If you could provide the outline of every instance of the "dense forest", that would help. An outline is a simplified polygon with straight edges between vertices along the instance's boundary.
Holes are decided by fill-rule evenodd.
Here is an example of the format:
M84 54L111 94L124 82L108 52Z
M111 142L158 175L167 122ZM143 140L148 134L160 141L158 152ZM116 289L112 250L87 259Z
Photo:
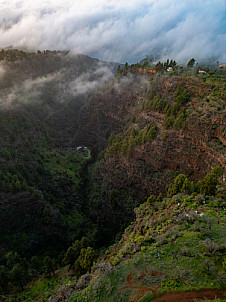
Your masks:
M225 172L226 160L225 143L226 127L225 102L226 72L216 64L198 66L193 58L184 66L180 66L173 60L155 63L147 59L133 65L102 62L83 55L74 56L70 52L50 51L27 52L19 50L0 50L0 300L6 301L152 301L170 290L187 291L208 289L202 297L222 298L225 285L225 195Z

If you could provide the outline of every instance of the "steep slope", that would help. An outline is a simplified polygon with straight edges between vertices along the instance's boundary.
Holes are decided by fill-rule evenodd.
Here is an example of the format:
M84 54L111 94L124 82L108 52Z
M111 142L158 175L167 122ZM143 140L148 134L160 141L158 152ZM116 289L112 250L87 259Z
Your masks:
M73 68L87 57L80 56L76 65L71 64L57 72L46 65L53 74L47 71L33 81L15 78L16 84L12 87L4 80L1 110L0 214L2 218L0 226L3 233L1 237L1 249L0 284L3 300L21 301L149 301L169 290L191 290L192 297L223 297L225 262L224 258L225 218L224 214L225 200L225 79L217 74L205 77L162 75L127 66L112 79L106 82L110 66L88 59L87 66L93 62L91 75L85 72L79 77L73 77ZM15 61L23 67L23 61L38 56L42 57L52 55L48 52L30 55L22 60L16 57ZM103 252L103 247L121 238L120 231L124 234L118 243ZM57 265L62 267L62 261L74 270L68 273L65 268L56 271ZM63 56L66 62L73 60L68 54L54 53L57 58ZM94 247L101 250L102 254L96 262ZM198 183L214 166L214 172ZM203 290L199 296L194 292L194 288ZM10 249L21 254L7 253ZM24 287L32 278L36 278L31 283ZM17 291L15 298L10 294ZM180 299L183 294L177 293Z
M162 301L187 302L205 298L225 300L225 253L226 223L224 210L225 202L225 188L220 186L216 196L210 196L194 193L190 195L182 193L158 201L152 197L135 209L136 218L125 231L119 242L108 249L104 254L100 256L94 264L92 270L79 278L76 271L67 273L65 269L57 271L57 275L49 279L43 278L30 284L27 288L18 298L27 299L31 298L35 301L49 301L53 302L66 301L91 301L95 302L108 301L145 302L154 301ZM51 286L47 286L47 279Z
M190 196L181 194L154 204L145 203L136 209L136 220L128 227L119 243L109 249L105 256L93 269L91 283L87 282L88 287L84 290L77 288L76 294L76 286L73 295L73 288L65 301L85 301L86 297L95 301L169 301L170 295L162 295L169 291L177 291L174 295L174 301L191 301L190 297L203 299L204 297L212 299L217 298L225 299L224 259L225 247L225 217L222 208L222 199L206 198L200 195ZM210 290L195 291L203 288ZM52 297L51 301L60 301ZM155 299L158 295L162 298Z
M73 136L78 126L78 118L81 107L88 102L91 94L101 83L111 77L116 65L104 62L81 55L74 56L67 52L54 52L48 51L33 53L28 53L17 50L1 50L0 55L0 172L0 247L3 255L10 250L17 251L22 254L30 255L44 253L49 247L52 251L65 249L71 241L87 232L90 227L88 219L83 211L84 185L86 179L85 172L89 159L86 150L76 151L77 146L73 141Z
M120 229L119 220L121 225L128 222L133 213L132 209L150 194L164 193L169 184L177 173L183 173L195 180L200 179L216 165L225 168L226 164L225 150L226 124L225 116L224 79L208 79L209 83L205 83L203 79L198 77L189 77L146 74L135 72L131 69L123 76L118 75L114 80L93 96L89 104L85 106L80 118L80 129L85 128L85 136L81 136L82 131L78 130L77 139L99 150L107 147L101 154L91 171L91 190L90 205L92 214L95 219L99 217L103 218L100 228L103 232L107 228L116 232Z

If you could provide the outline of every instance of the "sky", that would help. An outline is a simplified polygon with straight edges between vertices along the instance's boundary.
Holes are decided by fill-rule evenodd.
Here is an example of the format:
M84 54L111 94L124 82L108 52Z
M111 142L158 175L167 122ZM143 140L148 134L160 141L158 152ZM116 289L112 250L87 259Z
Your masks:
M226 0L126 0L40 0L36 1L28 0L0 0L0 48L11 46L18 47L24 47L34 50L70 50L74 53L81 53L103 60L124 63L135 63L143 59L148 55L160 55L162 59L170 58L182 63L187 61L193 57L199 62L213 57L221 63L226 63Z

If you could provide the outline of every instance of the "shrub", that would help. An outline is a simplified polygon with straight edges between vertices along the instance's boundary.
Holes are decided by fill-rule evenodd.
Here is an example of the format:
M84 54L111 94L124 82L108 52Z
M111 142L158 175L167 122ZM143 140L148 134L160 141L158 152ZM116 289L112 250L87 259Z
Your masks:
M156 201L156 199L154 195L150 195L152 196L148 197L147 202L148 205L153 205Z
M83 248L80 253L78 260L82 269L86 272L90 272L90 270L93 264L95 258L95 254L94 250L90 247L86 248Z
M183 174L179 174L174 180L173 184L170 184L169 188L168 189L168 196L172 196L177 194L180 193L187 191L189 187L189 182L185 175Z
M217 251L217 244L212 241L210 241L212 240L208 238L203 242L204 248L204 255L209 256L215 256Z
M207 174L205 178L197 183L196 190L200 193L206 195L215 195L217 189L218 181L217 177L218 178L216 174L210 173L212 174Z
M163 127L164 129L168 129L173 126L175 118L171 116L169 117L167 117L164 121Z
M173 127L178 128L182 128L184 124L185 119L185 115L183 112L179 114L176 119L173 125Z
M216 166L212 169L211 173L214 174L215 174L219 177L223 175L223 170L220 166Z
M205 259L200 267L200 272L202 272L202 273L207 275L210 276L214 275L216 271L216 267L214 263L211 261L207 259Z
M88 245L88 241L86 237L84 237L80 240L76 240L71 247L70 246L64 256L63 261L63 262L65 265L69 265L69 269L70 269L74 266L75 262L80 255L82 248L86 248Z

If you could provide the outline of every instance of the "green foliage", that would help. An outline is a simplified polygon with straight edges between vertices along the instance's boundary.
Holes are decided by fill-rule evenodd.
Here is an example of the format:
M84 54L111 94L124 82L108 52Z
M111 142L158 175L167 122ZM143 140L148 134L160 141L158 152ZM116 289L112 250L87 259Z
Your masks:
M168 67L176 67L177 64L176 61L171 59L172 60L167 59L165 63L164 61L164 63L159 61L155 66L155 68L158 72L162 72L167 70Z
M206 177L202 180L200 180L197 184L196 190L200 193L206 195L214 195L216 193L218 182L218 178L216 174L211 173L211 174L206 175Z
M156 197L154 195L150 195L152 196L148 197L147 202L148 205L153 205L156 201Z
M180 83L177 87L174 94L174 98L175 98L183 93L184 89L181 83Z
M23 266L18 263L12 267L12 268L9 273L10 279L10 280L14 285L18 285L21 287L22 291L24 286L27 282L28 278L27 272L24 268Z
M155 95L153 99L149 99L144 105L144 109L147 110L151 110L156 111L161 113L165 112L166 108L169 108L169 103L158 95Z
M109 146L106 151L106 156L111 156L120 152L124 155L130 157L130 155L132 148L136 146L141 145L147 142L151 142L156 138L157 132L156 127L151 123L148 125L143 129L136 128L132 128L129 133L125 132L123 134L119 135L111 135L108 140Z
M171 117L166 117L164 121L163 127L164 129L168 129L172 127L174 124L175 118L170 116Z
M65 265L69 265L69 269L74 268L74 270L78 272L78 275L80 275L79 271L84 271L85 267L84 263L81 261L84 261L83 258L84 255L87 256L87 260L89 257L90 247L89 250L85 250L88 246L88 239L85 237L84 236L81 240L77 240L73 243L71 247L69 247L63 258L63 262ZM85 253L84 251L87 251L87 255L84 254ZM83 255L81 257L82 250L83 250Z
M8 252L5 256L7 266L11 269L12 267L21 261L21 258L17 252Z
M189 95L187 91L187 90L184 89L180 94L175 97L175 100L178 105L181 106L187 103L190 99Z
M176 279L171 279L163 280L161 286L163 289L167 291L179 289L181 286L181 282L182 280L178 278L174 278Z
M194 67L195 61L195 59L193 58L189 60L187 64L187 67L190 68Z
M185 116L184 112L183 112L179 114L178 115L176 119L173 124L173 127L178 128L182 128L185 120L186 119Z
M162 202L163 201L163 197L162 193L160 193L157 198L157 202Z
M215 174L218 176L216 177L221 177L223 174L223 170L220 166L216 166L211 170L211 174Z
M188 190L189 186L189 182L185 175L183 174L179 174L174 180L173 184L170 184L169 188L168 189L168 195L171 196L175 195L182 192L186 192Z
M70 246L64 256L63 261L63 262L65 265L69 265L69 269L71 269L73 266L80 253L80 249L82 248L79 249L72 246L71 247Z
M83 271L88 272L89 272L93 264L95 257L95 251L90 247L86 248L85 250L85 248L81 249L80 255L78 259L80 265ZM76 272L76 269L75 270Z
M50 277L51 273L55 274L56 265L55 260L50 257L51 256L46 256L43 261L44 272L48 275L49 275Z
M217 190L218 181L218 177L216 174L212 173L211 174L207 174L204 179L199 181L196 185L188 180L185 175L181 174L179 175L175 178L173 183L169 185L168 192L168 196L172 196L177 194L180 193L186 192L192 194L190 193L196 192L205 195L215 195L215 194ZM221 169L218 168L215 170L220 171L217 173L221 173Z
M171 107L168 107L167 111L167 115L164 121L163 125L164 129L168 129L172 127L176 128L180 128L183 129L185 120L186 120L186 112L184 108L182 111L182 106L186 104L190 99L189 95L187 90L183 88L181 84L179 84L174 94L174 98L175 102Z
M11 285L23 287L32 274L35 278L44 273L51 275L56 268L53 256L58 257L59 251L68 249L64 256L64 263L75 270L76 277L90 271L95 259L95 253L85 240L74 240L87 233L90 238L95 238L96 246L101 247L126 225L131 221L133 208L147 195L148 188L154 185L153 192L160 189L157 178L162 174L152 170L146 160L139 153L139 165L134 161L129 162L124 171L119 166L124 157L117 156L118 162L108 158L109 165L101 169L93 170L93 176L88 184L86 165L91 153L80 156L75 149L78 138L74 136L76 126L74 113L80 110L71 110L70 104L64 108L60 103L52 107L52 101L58 95L49 93L55 91L56 87L51 83L47 86L43 85L39 92L45 91L43 106L41 110L35 105L36 101L35 97L27 98L26 108L21 107L17 114L7 109L7 113L0 112L1 139L0 156L0 188L1 212L5 213L2 225L4 236L1 241L5 247L3 251L13 250L3 261L6 265L0 267L0 285L3 289L18 290ZM183 174L174 181L169 191L169 195L180 194L172 199L163 199L161 195L157 198L150 196L144 206L139 208L137 221L128 228L118 247L111 247L116 253L110 251L112 263L120 264L116 269L106 270L102 276L102 288L95 286L77 294L81 296L88 295L84 300L89 300L88 293L94 291L96 300L100 301L110 300L107 295L115 292L116 301L126 299L131 301L130 290L125 296L122 287L127 285L127 278L131 271L140 273L140 277L133 274L133 282L139 282L138 286L160 287L163 280L168 279L174 282L163 282L163 287L177 289L179 277L185 281L180 284L183 288L197 286L210 286L210 280L216 286L216 270L224 269L223 248L217 245L207 219L191 217L184 214L201 205L206 208L206 204L216 207L222 202L209 197L203 205L203 200L185 195L193 190L193 186ZM153 120L149 113L143 112L138 116L129 116L130 112L138 113L138 106L127 110L124 116L117 110L122 123L109 123L104 119L104 132L117 131L129 121L123 133L110 137L107 155L121 153L126 156L136 155L135 147L151 142L156 138L157 130L153 123L147 124L147 120ZM146 94L145 88L139 95L139 100L148 95L149 99L144 105L144 109L166 114L164 126L166 130L171 127L183 128L187 114L185 108L189 107L189 95L187 90L178 85L172 106L171 88L159 91L161 86L156 86ZM197 191L204 194L216 192L216 177L208 177L197 185ZM204 279L197 269L204 257L216 257L214 270L209 264ZM96 131L95 124L99 117L93 115L94 127L92 134L97 138L97 149L104 146L106 137L102 137L102 126ZM41 296L35 299L50 300L47 296L41 297L42 288L47 291L52 288L52 282L46 283L42 280L36 294ZM33 256L29 264L15 252L17 250L32 255L32 251L40 255L52 255L44 257ZM168 60L164 63L159 62L156 68L163 71L169 66L175 66L177 62ZM11 54L4 57L12 61L22 58L26 59L23 53ZM99 271L107 267L108 255L104 255L104 267L94 272L97 280ZM125 74L132 69L126 64L122 71L119 65L118 73ZM223 174L216 166L211 174L219 177ZM10 228L3 225L8 216L12 218ZM190 91L192 88L190 79L183 81ZM45 102L54 114L45 113ZM128 255L133 258L128 258L125 266L121 260ZM138 89L135 85L129 91L134 103L132 91ZM46 55L50 52L39 52L38 56ZM112 114L103 108L106 117ZM212 242L206 241L206 236L211 236ZM86 218L89 214L95 225ZM83 141L89 141L89 132ZM67 292L67 284L61 290ZM21 295L20 300L29 301L25 298ZM128 177L132 177L131 182L126 182ZM102 291L102 300L97 295ZM146 59L143 68L149 64ZM99 138L103 145L98 146ZM76 285L72 282L73 292ZM181 206L176 206L179 199ZM96 142L93 136L90 141ZM72 118L65 122L71 114ZM74 243L68 248L70 241ZM20 284L14 280L22 280ZM221 99L224 94L218 94ZM23 282L25 274L27 279Z
M90 247L86 248L82 248L79 256L76 260L73 267L75 272L76 276L80 276L85 273L88 272L90 272L91 268L92 268L95 257L95 251Z
M30 262L30 266L32 271L34 275L36 275L41 272L41 261L39 257L37 256L32 256Z
M82 249L87 247L88 245L88 239L85 237L84 236L81 240L77 240L70 246L65 254L63 259L63 263L66 265L69 265L69 269L71 269L74 265L75 261L78 259Z

